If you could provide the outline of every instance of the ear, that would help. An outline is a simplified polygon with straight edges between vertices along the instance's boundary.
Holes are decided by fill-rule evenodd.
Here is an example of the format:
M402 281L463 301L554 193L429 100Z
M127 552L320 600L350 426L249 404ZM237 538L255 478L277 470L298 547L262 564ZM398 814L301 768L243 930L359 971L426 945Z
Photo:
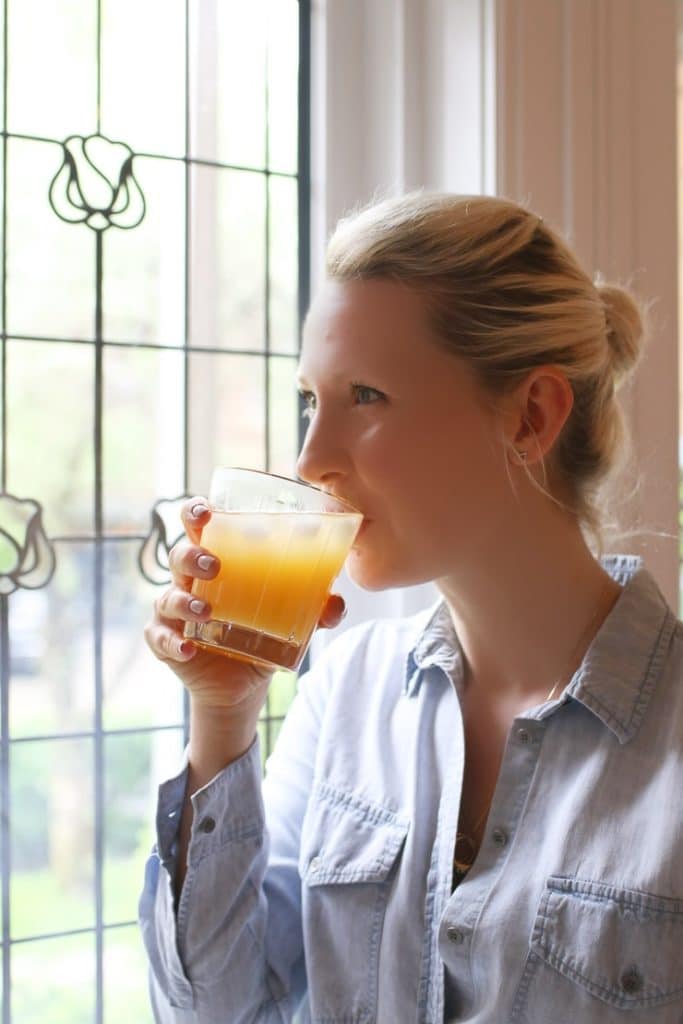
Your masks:
M508 421L507 439L511 449L511 460L519 464L531 465L544 459L553 447L572 410L574 398L572 389L566 376L562 371L552 366L541 366L531 371L513 394L511 401L511 415Z

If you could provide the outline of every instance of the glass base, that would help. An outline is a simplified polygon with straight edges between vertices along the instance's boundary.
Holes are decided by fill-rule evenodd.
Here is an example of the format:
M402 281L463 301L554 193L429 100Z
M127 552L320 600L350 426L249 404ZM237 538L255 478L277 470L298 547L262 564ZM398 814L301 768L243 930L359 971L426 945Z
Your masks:
M210 620L206 622L186 622L184 636L206 649L229 656L234 656L271 667L295 670L299 667L305 653L305 645L243 626L217 620Z

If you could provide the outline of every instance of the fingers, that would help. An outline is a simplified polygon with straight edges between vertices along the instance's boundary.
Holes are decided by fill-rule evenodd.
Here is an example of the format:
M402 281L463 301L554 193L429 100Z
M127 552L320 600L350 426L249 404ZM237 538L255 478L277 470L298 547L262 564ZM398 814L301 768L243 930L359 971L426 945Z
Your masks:
M346 604L342 596L338 594L330 594L321 614L318 625L322 628L334 628L342 621L347 612Z
M169 565L175 585L184 589L188 589L193 579L212 579L219 573L220 563L218 559L205 549L196 544L181 540L169 552Z
M190 640L186 640L181 634L170 626L153 619L145 626L144 633L145 639L152 653L160 660L166 662L186 662L192 659L197 652L197 648Z
M164 661L186 661L193 657L196 652L196 647L191 641L184 638L183 633L185 621L207 621L211 614L210 604L181 589L172 586L154 602L154 615L144 629L145 640L156 657Z
M192 582L196 579L212 580L220 571L220 563L218 559L199 545L203 528L210 520L211 514L207 501L202 497L195 497L185 502L181 510L181 518L188 539L177 542L169 553L169 564L174 584L155 601L153 617L144 628L145 640L156 657L165 662L186 662L195 656L198 647L183 636L184 624L189 621L207 621L211 614L211 606L191 593Z
M182 589L172 587L163 593L154 603L155 614L158 621L174 624L183 623L187 621L208 621L211 615L211 607L207 602Z
M183 504L181 511L181 519L185 530L190 540L195 544L199 542L203 528L208 522L211 517L211 513L206 499L200 496L195 496Z

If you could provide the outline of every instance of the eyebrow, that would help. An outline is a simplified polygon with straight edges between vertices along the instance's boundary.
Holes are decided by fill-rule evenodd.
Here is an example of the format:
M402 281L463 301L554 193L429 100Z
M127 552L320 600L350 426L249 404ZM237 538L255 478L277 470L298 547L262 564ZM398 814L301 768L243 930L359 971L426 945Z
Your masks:
M342 382L349 379L354 379L352 373L351 375L344 373L337 373L332 375L327 379L331 382ZM305 376L304 376L297 371L295 371L294 377L296 385L307 388L310 388L311 386Z

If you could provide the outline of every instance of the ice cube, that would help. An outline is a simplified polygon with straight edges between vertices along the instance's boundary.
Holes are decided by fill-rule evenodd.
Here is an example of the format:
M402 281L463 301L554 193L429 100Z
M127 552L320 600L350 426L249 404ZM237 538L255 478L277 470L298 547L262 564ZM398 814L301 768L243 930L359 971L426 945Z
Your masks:
M253 543L265 540L269 535L269 531L265 523L256 519L245 519L240 525L240 531L245 541Z
M310 516L302 515L296 517L294 521L294 527L293 532L296 537L300 537L308 539L315 537L319 534L321 526L321 520L316 516Z

